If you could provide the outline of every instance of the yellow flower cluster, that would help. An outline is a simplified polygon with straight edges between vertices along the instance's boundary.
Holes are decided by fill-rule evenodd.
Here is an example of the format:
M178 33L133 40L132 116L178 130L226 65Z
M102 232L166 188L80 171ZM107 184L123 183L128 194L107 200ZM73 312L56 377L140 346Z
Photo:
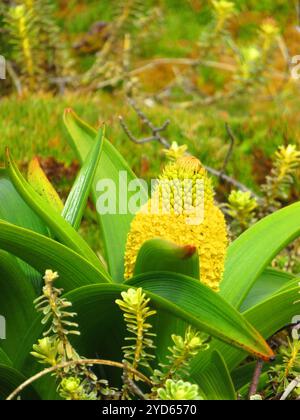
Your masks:
M271 18L268 18L264 20L261 26L261 30L265 36L273 37L278 35L280 32L279 28L276 21L275 20Z
M201 282L217 291L223 274L226 249L228 244L226 223L223 214L214 202L214 194L210 178L207 176L207 172L197 158L185 156L167 165L160 179L152 197L146 205L134 218L128 236L125 257L125 277L130 278L133 274L138 252L145 241L156 238L162 238L181 246L192 245L197 247L199 257ZM203 216L200 223L190 223L190 209L199 206L203 201ZM166 192L165 182L177 180L170 192L170 211L166 212L165 199ZM179 183L179 188L184 189L187 180L190 180L191 194L175 194ZM153 207L153 200L157 200L159 196L158 212L150 211ZM198 181L202 182L202 193L197 187Z

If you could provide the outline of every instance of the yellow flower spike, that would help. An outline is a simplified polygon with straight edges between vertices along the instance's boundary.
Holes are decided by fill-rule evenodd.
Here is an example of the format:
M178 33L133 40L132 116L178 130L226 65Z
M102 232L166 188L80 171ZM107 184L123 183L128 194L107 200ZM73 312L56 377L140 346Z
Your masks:
M125 256L125 278L132 278L138 252L145 241L156 238L168 240L180 246L195 245L199 253L200 273L201 281L216 291L220 290L219 285L223 275L226 250L228 244L226 223L223 214L214 202L214 194L210 178L199 160L192 156L180 157L176 162L168 164L160 178L152 197L146 205L137 214L132 222L130 231L128 235ZM198 219L191 216L197 207L202 208L202 218ZM198 188L198 182L202 186L202 190ZM186 194L186 184L190 193Z

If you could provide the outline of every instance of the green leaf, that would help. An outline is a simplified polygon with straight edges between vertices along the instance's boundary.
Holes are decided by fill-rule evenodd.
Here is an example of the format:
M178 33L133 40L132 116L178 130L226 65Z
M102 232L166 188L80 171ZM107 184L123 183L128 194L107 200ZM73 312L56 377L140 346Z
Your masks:
M207 367L204 371L201 376L201 382L199 386L202 392L207 400L236 400L237 398L233 383L228 369L224 360L220 353L214 351L211 355L210 362Z
M151 306L159 312L152 320L154 327L153 331L159 334L157 338L157 344L164 342L165 338L163 334L169 325L174 326L177 322L195 326L196 328L210 332L219 337L226 334L218 324L222 318L222 324L231 325L231 331L228 341L232 341L232 335L238 335L240 341L253 341L248 339L248 324L244 325L243 319L239 314L236 321L236 313L233 309L224 310L222 299L197 281L183 276L177 276L173 273L158 276L158 272L154 276L162 286L158 294L147 291L148 287L152 289L148 283L152 275L144 276L146 290L151 302ZM99 357L117 361L121 361L123 356L121 348L125 343L124 339L127 335L122 313L114 301L120 297L120 293L133 285L109 284L100 284L82 287L74 290L64 296L73 303L73 310L79 315L76 319L82 336L72 339L73 344L80 354L86 357ZM27 336L22 343L18 356L15 361L15 365L27 375L35 374L36 366L32 357L27 357L33 345L42 334L42 326L36 321L29 330ZM120 386L120 370L110 369L105 369L105 373L112 382L112 386ZM254 332L256 351L264 346L269 351L267 347L257 343L257 334ZM173 289L168 283L179 283L179 278L181 282L181 287ZM166 299L165 295L175 295L175 303ZM211 317L208 325L200 316ZM144 285L141 280L134 285L139 287ZM206 352L201 352L201 357L205 356ZM177 331L172 329L172 334ZM225 313L227 318L223 320Z
M53 240L28 230L0 221L0 247L24 260L42 274L44 273L46 269L51 269L58 272L60 276L59 285L67 291L84 285L102 282L109 282L109 277L98 270L88 261L81 256L65 246Z
M11 359L18 350L19 343L25 335L28 329L36 316L34 308L33 302L36 297L32 284L25 278L19 266L15 264L15 258L6 252L0 251L0 270L1 274L0 279L0 288L1 292L0 297L0 314L5 317L6 323L7 339L2 341L1 342L1 347Z
M300 226L299 222L300 216L300 203L296 203L280 210L263 219L250 228L237 239L229 247L223 280L221 284L221 294L226 300L239 309L255 282L265 269L279 252L300 235Z
M200 330L231 344L232 345L243 349L264 359L268 359L273 356L273 353L267 344L256 330L247 322L243 316L239 313L218 294L198 281L182 275L178 275L174 273L152 273L129 280L127 284L137 287L142 287L145 291L153 293L172 307L175 306L174 315L176 312L178 317L193 325Z
M29 183L34 189L44 200L47 204L53 207L56 211L60 213L63 209L63 203L60 198L58 194L44 172L40 165L38 158L33 158L29 164L27 178Z
M258 304L262 302L273 295L281 290L284 286L289 285L291 281L295 280L295 276L291 274L268 268L260 276L252 288L241 306L241 311L243 312Z
M168 271L183 274L195 278L199 280L200 276L199 269L199 258L197 249L194 245L179 246L171 242L161 239L153 239L145 242L142 246L138 254L134 272L134 275L138 275L151 272L160 271Z
M107 259L110 273L114 280L122 282L124 271L124 258L127 236L133 216L126 207L120 206L120 198L125 199L129 184L135 182L135 187L139 186L142 193L144 203L147 199L147 194L143 184L140 183L124 159L109 141L104 140L103 149L98 167L95 175L96 182L93 188L93 194L96 204L99 196L99 191L97 191L97 183L102 180L109 179L117 186L116 197L113 204L117 207L115 214L97 214L102 230ZM96 131L81 120L78 117L72 110L68 109L65 113L64 120L71 138L71 143L81 161L84 162L90 150L94 143L96 135ZM134 192L128 192L128 201L133 197ZM120 183L120 174L123 175Z
M7 149L6 158L7 171L12 182L19 193L26 202L49 227L53 233L57 236L60 241L87 259L99 270L105 273L105 269L96 255L79 234L71 227L69 223L64 220L61 215L50 206L45 203L43 199L39 196L23 177L13 160L11 158L8 150Z
M14 224L34 231L43 235L48 236L49 232L47 226L42 221L31 209L20 196L10 180L5 170L0 169L0 218L6 221ZM16 259L16 264L20 266L25 278L32 282L36 291L40 292L42 283L40 274L27 264L20 260Z
M69 222L74 229L78 230L84 213L97 167L98 167L104 140L104 135L105 129L100 130L94 146L92 148L87 158L78 175L71 191L68 197L63 210L62 215L65 220Z
M13 368L5 365L0 364L0 399L6 399L9 395L13 391L27 379L20 373L20 372ZM25 391L21 393L22 399L29 400L40 400L39 396L36 392L32 387L28 387Z
M7 354L6 354L2 348L0 348L0 365L6 365L11 367L12 365L12 363L10 359Z
M265 339L267 339L286 326L290 324L293 318L299 309L294 303L299 299L299 291L298 280L295 280L293 285L291 285L283 292L278 293L243 313L244 317L260 332ZM222 355L230 371L238 366L247 356L245 352L233 348L217 340L213 340L210 344L210 350L202 354L192 362L191 376L196 380L201 381L201 373L206 367L209 362L210 353L215 350L219 351Z

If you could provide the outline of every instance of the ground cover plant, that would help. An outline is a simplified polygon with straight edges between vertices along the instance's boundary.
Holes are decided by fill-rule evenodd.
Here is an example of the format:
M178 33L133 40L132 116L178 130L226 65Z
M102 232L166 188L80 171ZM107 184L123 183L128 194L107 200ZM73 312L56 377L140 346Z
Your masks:
M0 81L0 399L43 400L299 400L300 370L299 314L300 307L299 196L298 52L300 3L262 1L258 2L140 0L89 1L19 0L0 3L0 53L5 59L6 78Z

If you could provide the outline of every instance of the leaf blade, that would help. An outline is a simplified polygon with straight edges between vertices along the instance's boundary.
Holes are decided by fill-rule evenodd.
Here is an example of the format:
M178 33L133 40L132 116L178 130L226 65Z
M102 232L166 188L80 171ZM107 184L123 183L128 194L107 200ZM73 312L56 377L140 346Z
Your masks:
M233 383L228 369L224 360L220 353L216 351L214 351L211 356L210 362L209 364L202 374L200 383L198 384L205 396L205 399L212 400L225 400L230 401L237 400L237 398Z
M299 223L300 211L300 203L295 203L278 211L263 219L250 228L230 245L228 252L223 280L221 284L221 295L229 302L237 308L239 308L257 279L272 260L281 250L300 235L300 227Z
M43 236L31 231L7 223L0 220L0 247L24 260L31 265L42 274L49 268L59 272L61 277L59 283L64 287L66 291L83 285L100 282L109 282L110 280L106 275L101 272L88 261L74 251L59 243L49 238Z
M104 274L106 270L101 262L93 251L78 233L62 218L60 214L47 205L28 183L24 178L18 169L15 163L12 159L7 148L6 159L7 170L13 184L26 203L30 206L49 227L61 241L63 243L68 246L80 255L84 256L88 260Z
M141 190L142 201L145 203L148 197L147 192L144 187L138 180L123 158L110 142L105 139L102 153L96 173L96 178L98 182L104 179L111 179L118 188L115 202L116 210L115 214L99 214L97 211L97 216L102 229L106 252L106 256L111 276L117 281L122 282L124 278L124 258L127 236L133 216L127 209L120 209L120 193L124 200L129 199L134 193L128 193L128 197L124 196L124 192L128 190L131 182L137 182ZM93 144L96 133L94 129L80 119L71 109L66 109L64 117L64 121L70 135L71 145L75 150L80 160L84 161ZM97 183L93 187L93 196L96 203L100 192L97 190ZM123 185L120 184L120 174L124 174Z
M58 194L50 182L45 173L41 167L39 161L37 157L34 157L29 164L27 178L29 183L40 196L51 206L58 212L61 212L63 209L63 204Z
M18 348L19 343L36 316L34 309L33 301L36 297L32 284L25 279L19 266L15 264L15 257L0 250L0 268L1 272L0 281L0 291L1 289L0 300L1 315L5 318L6 324L7 338L1 342L1 347L12 360Z
M241 312L244 312L262 302L273 295L281 290L285 286L289 286L290 282L294 280L296 276L289 273L282 272L278 270L268 268L259 277L246 297L240 308Z
M0 399L6 399L9 395L13 391L27 379L23 376L20 372L13 368L5 365L0 364ZM29 400L40 400L39 396L33 388L34 387L29 387L22 393L22 397Z
M91 149L78 175L64 206L62 213L62 217L73 226L75 230L78 230L86 206L97 167L98 166L102 150L104 138L104 129L99 131L99 133L96 139L95 144Z
M183 274L199 280L200 279L199 262L199 256L196 247L191 245L183 246L179 246L170 242L158 238L147 241L143 244L138 254L134 271L134 277L142 274L156 271L160 272L165 271L173 272Z
M49 236L49 231L47 227L25 202L21 197L13 185L4 169L0 169L0 218L6 221L19 226L39 233L45 236ZM27 264L17 258L15 263L20 266L24 276L33 284L37 292L41 290L42 282L40 274Z
M295 280L294 284L282 292L276 294L265 301L248 310L243 314L248 321L259 331L266 340L278 331L290 323L297 310L293 304L299 296L298 280ZM238 366L246 357L246 353L242 351L233 348L217 340L213 340L210 344L210 350L200 357L197 357L192 363L191 376L201 380L201 373L206 367L209 361L210 352L216 350L221 353L230 371ZM275 307L277 311L273 311Z
M216 337L234 346L242 348L248 352L267 360L273 356L273 353L257 331L229 304L216 293L198 281L182 275L177 275L173 273L150 273L130 280L126 283L135 287L142 287L146 292L151 292L174 305L178 308L178 314L180 314L180 318L188 320L200 330Z

